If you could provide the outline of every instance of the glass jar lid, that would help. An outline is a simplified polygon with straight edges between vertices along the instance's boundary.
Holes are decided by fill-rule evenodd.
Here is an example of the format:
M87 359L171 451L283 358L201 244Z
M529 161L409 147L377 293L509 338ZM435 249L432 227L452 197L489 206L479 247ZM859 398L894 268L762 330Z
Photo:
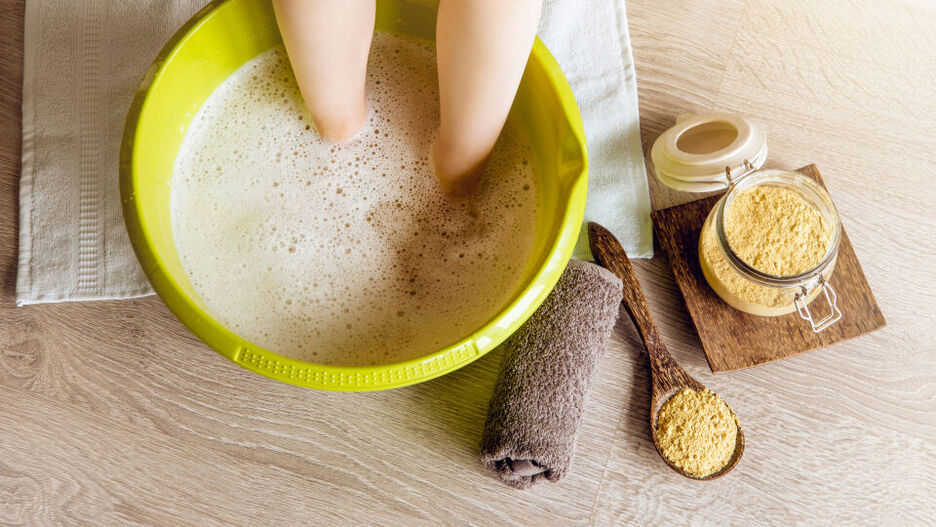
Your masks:
M742 115L733 113L709 113L704 115L685 114L678 116L676 124L659 136L652 146L651 155L656 176L664 184L676 190L694 192L707 192L726 189L730 184L729 180L763 166L767 156L766 136L762 127Z

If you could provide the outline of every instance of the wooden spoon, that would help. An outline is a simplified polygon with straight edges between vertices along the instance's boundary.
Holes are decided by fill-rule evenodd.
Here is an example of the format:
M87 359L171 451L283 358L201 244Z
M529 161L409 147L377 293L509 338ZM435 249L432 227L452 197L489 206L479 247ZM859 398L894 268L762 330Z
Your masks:
M647 350L651 366L652 390L650 409L650 424L653 441L659 455L669 467L686 477L699 480L710 480L720 477L734 468L742 456L744 448L744 437L740 423L738 423L735 451L726 465L717 472L701 477L691 475L672 463L663 453L658 442L657 431L658 413L665 402L684 388L700 391L706 388L682 369L668 352L661 338L630 262L624 250L612 233L597 223L589 222L588 227L590 246L597 263L610 270L623 281L624 305L640 334Z

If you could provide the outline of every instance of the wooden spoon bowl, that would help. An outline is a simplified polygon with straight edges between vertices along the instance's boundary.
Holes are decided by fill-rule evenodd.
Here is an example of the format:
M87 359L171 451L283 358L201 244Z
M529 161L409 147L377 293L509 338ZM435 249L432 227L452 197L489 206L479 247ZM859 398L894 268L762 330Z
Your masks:
M743 454L744 448L744 437L740 422L737 423L737 432L735 450L727 464L719 470L711 474L701 477L690 474L674 464L663 453L658 442L657 425L659 412L662 407L671 397L685 388L697 391L706 390L704 386L681 368L667 351L650 312L649 308L631 264L624 250L613 234L597 223L589 222L588 227L590 246L597 263L610 270L623 281L623 303L639 332L647 350L651 366L651 384L650 425L652 438L657 452L668 466L685 477L698 480L711 480L723 476L735 467Z
M688 478L705 481L720 477L733 469L740 460L743 454L745 442L743 431L739 421L737 425L737 431L735 448L732 456L724 467L714 473L701 477L688 473L670 461L661 450L658 440L657 427L659 411L668 400L684 388L689 388L696 391L705 390L704 386L686 373L674 362L675 368L691 382L684 385L671 387L664 392L658 389L657 376L653 375L653 385L651 398L650 417L651 434L655 448L664 462L675 471Z

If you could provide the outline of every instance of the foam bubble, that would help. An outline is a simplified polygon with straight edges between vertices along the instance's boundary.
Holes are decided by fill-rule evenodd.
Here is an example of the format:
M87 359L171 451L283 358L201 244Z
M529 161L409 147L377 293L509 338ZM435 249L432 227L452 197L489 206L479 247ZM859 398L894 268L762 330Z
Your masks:
M173 229L182 263L205 306L220 321L254 343L286 356L326 364L363 365L396 362L421 356L460 339L482 326L516 294L531 250L537 214L533 158L529 145L508 123L489 164L487 178L469 206L446 199L432 175L429 151L438 127L438 101L434 51L428 43L376 33L368 70L369 116L363 130L353 141L338 145L322 141L311 124L282 48L257 56L230 76L205 102L188 129L176 161L172 190Z

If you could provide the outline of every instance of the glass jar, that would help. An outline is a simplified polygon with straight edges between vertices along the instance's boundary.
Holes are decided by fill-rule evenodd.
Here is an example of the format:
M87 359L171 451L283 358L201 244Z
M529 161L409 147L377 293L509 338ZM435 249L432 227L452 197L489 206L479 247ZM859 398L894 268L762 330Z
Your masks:
M760 316L781 316L796 311L818 332L835 323L841 316L836 300L836 294L829 281L835 265L841 238L841 223L834 205L826 191L812 179L797 173L778 170L752 170L736 178L725 194L711 210L702 227L699 243L699 259L703 275L714 291L729 305L747 313ZM815 266L803 272L786 276L772 275L754 268L737 255L725 233L725 218L736 197L745 191L760 186L772 186L792 190L818 212L832 229L823 257ZM809 309L809 303L818 297L821 292L828 304L827 315L817 319Z
M761 126L739 114L714 113L705 115L681 115L674 127L664 132L654 143L651 153L657 178L666 185L677 190L693 192L727 191L708 214L701 230L698 248L700 265L705 279L717 295L733 308L758 316L779 316L796 312L809 323L813 331L820 332L841 319L835 291L829 282L838 254L842 228L836 208L826 190L811 178L798 173L780 170L761 170L767 156L766 136ZM738 247L732 248L726 235L725 218L736 198L746 191L761 186L782 188L794 192L816 211L831 229L823 257L814 267L788 275L773 275L758 269L738 256ZM829 307L810 309L811 302L821 296ZM813 311L822 312L822 316L815 316Z

